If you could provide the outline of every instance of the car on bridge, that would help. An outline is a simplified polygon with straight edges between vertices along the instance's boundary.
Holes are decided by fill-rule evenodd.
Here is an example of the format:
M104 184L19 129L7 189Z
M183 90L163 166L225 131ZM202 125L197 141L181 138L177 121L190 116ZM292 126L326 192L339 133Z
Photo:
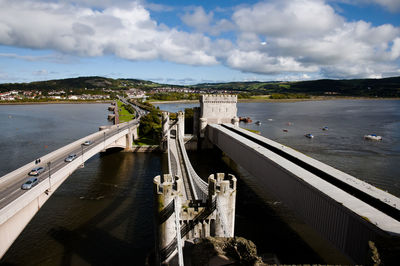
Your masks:
M29 178L23 185L22 183L21 189L25 190L29 190L30 189L38 184L38 178L34 177Z
M44 167L37 167L35 168L34 168L30 171L28 175L33 176L37 176L46 170L45 169Z
M68 155L68 156L65 160L65 162L72 162L75 158L76 160L76 154L72 154Z
M84 142L83 145L88 146L92 144L94 142L90 140L88 140Z

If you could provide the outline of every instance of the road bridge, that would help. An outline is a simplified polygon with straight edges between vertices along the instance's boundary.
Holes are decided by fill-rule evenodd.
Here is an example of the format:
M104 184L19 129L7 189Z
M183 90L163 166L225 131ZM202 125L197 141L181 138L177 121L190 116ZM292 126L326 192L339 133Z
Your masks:
M132 150L133 139L137 138L137 129L139 125L140 116L132 121L116 125L100 127L100 131L84 137L76 141L58 149L40 158L40 163L33 161L1 177L0 180L0 258L4 255L7 250L29 222L61 184L76 170L84 166L84 163L97 153L105 151L111 148L119 148L127 151ZM21 185L27 180L29 171L34 168L41 166L46 170L38 176L39 183L35 186L28 190L22 190ZM70 162L64 160L71 154L76 155L75 159ZM87 141L90 141L90 143L83 144Z

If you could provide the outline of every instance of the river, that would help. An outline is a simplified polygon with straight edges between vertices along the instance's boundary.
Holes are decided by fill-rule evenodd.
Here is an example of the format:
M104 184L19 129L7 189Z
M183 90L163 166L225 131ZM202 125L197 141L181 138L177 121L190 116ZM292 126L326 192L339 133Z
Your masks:
M268 103L238 103L238 116L250 117L254 123L240 123L241 127L252 129L260 131L261 135L295 149L327 164L361 179L400 197L400 169L397 164L400 160L400 101L396 100L333 100L329 101L311 101ZM163 110L174 112L200 105L196 104L163 104L158 106ZM376 134L382 136L383 140L378 142L364 140L363 136L369 134ZM303 136L308 133L314 134L314 139L309 139ZM262 125L255 125L255 121L260 121ZM328 126L328 130L321 129Z
M152 196L152 178L165 170L165 155L153 153L144 154L116 152L95 156L85 163L85 167L74 172L31 221L0 262L5 265L143 265L154 246ZM238 103L238 116L249 116L255 121L260 120L262 125L247 124L242 126L260 130L262 135L292 147L330 165L376 185L400 197L399 171L396 167L400 154L400 101L356 101L335 101L280 103ZM298 221L278 201L263 202L252 192L257 189L256 184L245 183L247 173L217 152L201 152L188 154L202 178L214 172L230 172L239 176L235 234L252 240L256 243L260 254L274 253L281 263L293 264L306 263L345 263L344 259L330 248L323 245L316 249L321 241L304 225ZM98 130L99 125L107 124L107 104L64 104L60 105L38 105L0 106L0 121L3 130L0 136L1 155L0 176L57 148ZM373 133L384 136L382 142L368 142L363 140L362 135ZM159 108L173 111L184 108L190 105L164 104ZM305 232L307 243L297 234L296 230ZM313 133L316 137L311 140L304 137L304 133ZM321 131L322 126L329 126L329 131Z

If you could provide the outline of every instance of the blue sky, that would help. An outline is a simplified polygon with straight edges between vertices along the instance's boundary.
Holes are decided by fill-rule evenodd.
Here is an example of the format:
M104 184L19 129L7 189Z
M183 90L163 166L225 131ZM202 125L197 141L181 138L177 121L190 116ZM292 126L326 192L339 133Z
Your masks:
M116 78L135 78L173 84L193 84L203 82L289 80L301 80L327 78L379 78L400 75L400 0L286 0L244 1L234 0L204 1L183 0L179 1L143 0L136 1L126 0L0 0L0 83L23 82L84 76L102 76Z

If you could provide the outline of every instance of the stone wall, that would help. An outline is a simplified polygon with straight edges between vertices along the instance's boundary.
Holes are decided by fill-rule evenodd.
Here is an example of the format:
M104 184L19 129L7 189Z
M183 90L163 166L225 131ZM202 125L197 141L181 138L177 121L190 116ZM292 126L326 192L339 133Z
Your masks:
M205 127L206 129L207 124L214 124L231 123L238 126L239 119L237 117L237 95L202 95L200 99L200 106L201 110L200 115L200 137L204 138Z

